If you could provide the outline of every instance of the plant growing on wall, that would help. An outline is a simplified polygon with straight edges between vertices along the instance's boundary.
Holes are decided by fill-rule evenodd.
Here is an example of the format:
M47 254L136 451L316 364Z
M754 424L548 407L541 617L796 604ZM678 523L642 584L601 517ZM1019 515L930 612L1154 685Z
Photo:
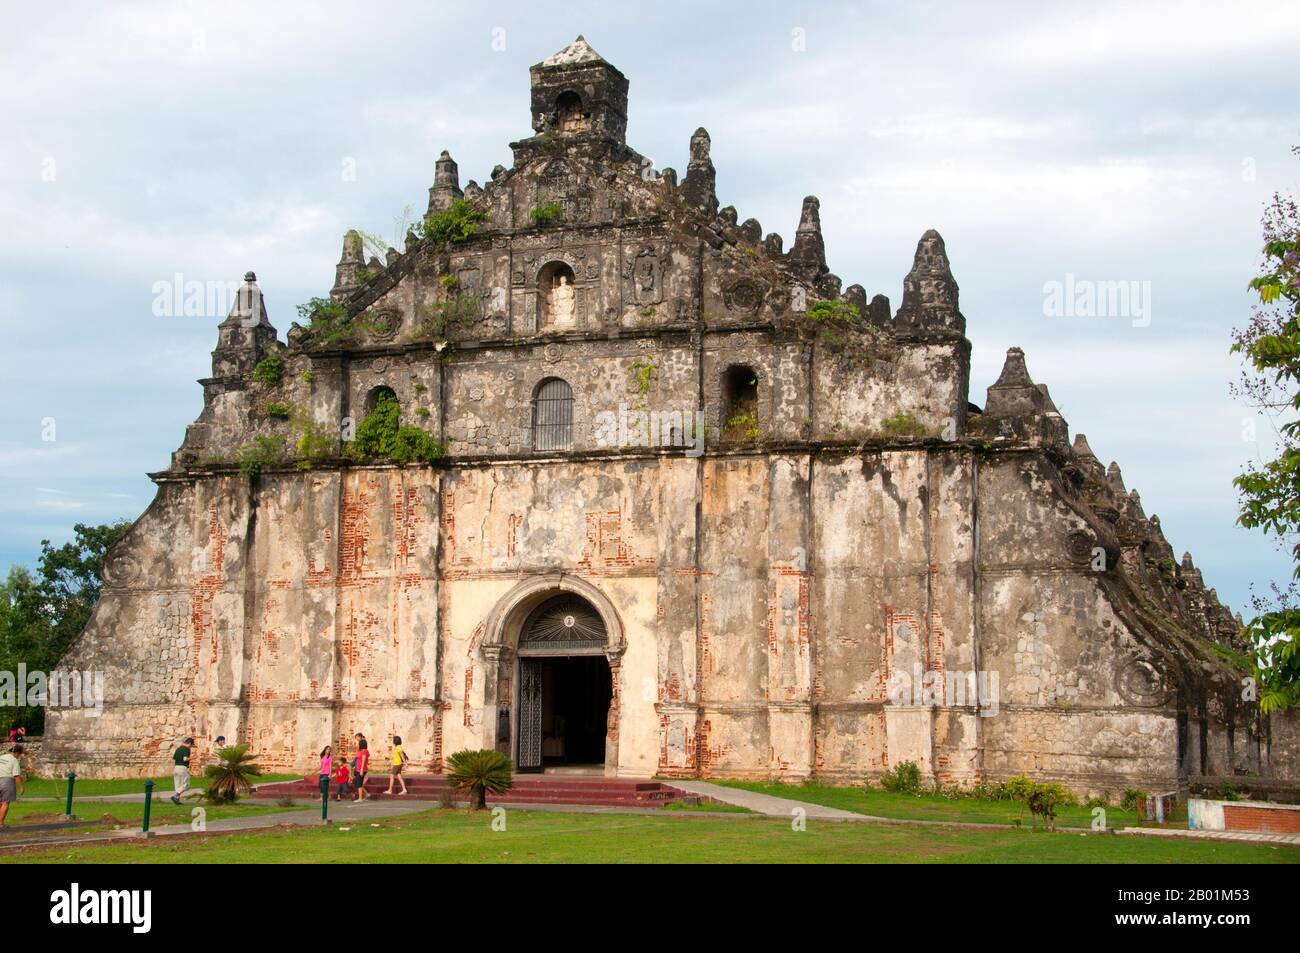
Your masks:
M725 423L723 436L725 440L734 440L751 441L759 439L760 433L757 407L752 407L747 410L738 411L728 418Z
M334 449L334 440L327 429L312 421L300 417L297 421L302 430L297 443L298 460L294 466L300 470L310 470L316 461L328 455Z
M430 242L438 248L449 242L454 243L463 242L477 233L479 224L487 219L486 213L475 208L471 202L463 198L454 200L446 210L428 215L416 230L417 236Z
M343 305L324 297L313 297L307 302L297 306L298 315L308 321L307 327L313 342L322 345L342 343L352 338L356 330Z
M553 201L541 204L530 210L529 217L534 225L543 227L559 223L563 218L564 210L562 205Z
M286 456L284 437L268 435L259 435L250 442L242 446L237 453L236 459L241 476L254 477L265 467L282 462Z
M252 373L252 378L256 383L266 386L272 386L279 383L283 376L284 370L284 362L280 355L273 354L260 361L256 364Z
M477 295L469 294L457 294L444 301L438 302L423 310L424 316L420 326L420 335L437 339L445 339L452 335L455 331L473 326L481 316L481 301Z
M889 436L924 436L926 431L923 425L910 413L898 413L882 420L882 431Z
M417 461L431 462L446 455L445 447L426 431L418 427L400 424L400 406L392 394L381 394L370 413L359 424L349 451L350 455L363 460L384 459L403 464Z
M638 406L644 410L651 386L657 374L657 369L652 360L639 357L630 364L630 370L638 396Z

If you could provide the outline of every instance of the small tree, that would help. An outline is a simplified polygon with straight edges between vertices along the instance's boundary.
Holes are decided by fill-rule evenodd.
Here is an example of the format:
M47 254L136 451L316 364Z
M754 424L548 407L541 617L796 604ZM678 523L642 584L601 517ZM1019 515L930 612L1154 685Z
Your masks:
M262 772L249 753L247 745L233 745L221 749L216 753L220 763L206 766L205 775L210 781L205 796L209 802L220 804L235 803L242 795L251 792L253 780L261 776Z
M468 791L472 810L484 808L487 793L499 794L510 789L512 785L513 763L509 758L495 750L463 750L451 755L448 759L449 772L448 780L454 788Z
M1297 583L1300 579L1300 266L1300 210L1294 197L1275 194L1263 218L1263 259L1260 272L1248 285L1260 298L1248 326L1234 331L1232 351L1244 355L1249 364L1234 392L1271 417L1278 434L1278 456L1258 466L1251 464L1233 481L1240 494L1240 522L1244 527L1261 529L1289 548L1295 568L1291 585L1286 590L1273 583L1271 598L1256 595L1253 599L1255 614L1243 633L1249 645L1261 711L1267 712L1300 705L1300 601L1297 597ZM1300 157L1300 145L1292 150Z

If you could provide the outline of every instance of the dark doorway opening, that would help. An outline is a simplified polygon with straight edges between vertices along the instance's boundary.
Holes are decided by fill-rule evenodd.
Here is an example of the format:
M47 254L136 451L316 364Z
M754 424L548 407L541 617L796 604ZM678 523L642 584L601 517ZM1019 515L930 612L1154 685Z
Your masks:
M602 656L569 656L543 659L543 765L604 765L608 714L612 696L612 681L608 661Z
M541 737L530 746L523 737L520 744L537 752L531 758L521 749L518 768L522 771L539 770L554 766L603 766L605 761L608 714L612 698L612 677L607 659L602 655L521 657L521 677L526 686L531 682L537 688L537 733Z

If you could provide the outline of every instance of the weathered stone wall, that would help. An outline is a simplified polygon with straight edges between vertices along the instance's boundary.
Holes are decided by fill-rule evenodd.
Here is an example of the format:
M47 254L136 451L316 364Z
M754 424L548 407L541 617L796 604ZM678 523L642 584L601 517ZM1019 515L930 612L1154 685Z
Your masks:
M500 744L497 704L509 708L509 690L484 700L492 666L481 647L492 609L519 581L558 573L580 577L606 597L622 621L626 642L618 673L618 772L858 780L910 759L943 783L969 783L1027 772L1082 786L1176 783L1175 714L1124 698L1116 686L1123 664L1143 653L1088 570L1069 565L1059 541L1078 521L1064 503L1030 503L1041 492L1023 458L989 459L973 450L918 449L708 457L648 455L604 462L498 463L492 466L370 468L162 482L157 500L112 557L104 597L72 660L79 668L106 668L107 709L93 725L85 715L52 713L47 765L93 775L156 772L179 737L225 735L249 743L267 768L309 770L318 749L362 731L375 740L401 733L417 765L436 770L451 750ZM892 672L941 672L956 680L980 669L998 673L1000 694L981 716L973 694L961 705L899 704L887 691ZM1032 520L1003 521L996 509L1019 490Z

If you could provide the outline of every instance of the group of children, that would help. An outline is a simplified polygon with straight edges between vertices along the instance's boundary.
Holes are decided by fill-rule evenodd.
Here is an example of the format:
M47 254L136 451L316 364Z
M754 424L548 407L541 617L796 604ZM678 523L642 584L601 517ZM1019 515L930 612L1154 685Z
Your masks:
M370 754L365 736L359 732L355 737L356 743L356 753L350 763L341 758L335 762L331 746L326 746L320 753L319 779L321 796L328 798L331 781L334 786L334 800L341 801L345 795L357 801L366 800L365 782L369 772ZM400 736L392 736L392 761L387 794L392 795L394 781L400 784L400 795L407 794L405 782L401 776L402 770L409 759L403 749Z

